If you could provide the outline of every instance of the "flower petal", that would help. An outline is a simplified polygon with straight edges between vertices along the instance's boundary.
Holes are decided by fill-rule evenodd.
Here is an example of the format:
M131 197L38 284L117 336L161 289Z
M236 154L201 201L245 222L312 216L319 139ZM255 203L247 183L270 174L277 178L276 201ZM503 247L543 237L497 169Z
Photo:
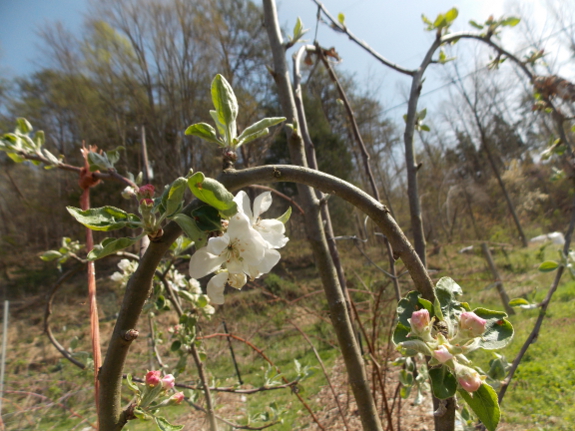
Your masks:
M276 248L280 248L286 245L289 240L285 235L285 225L281 221L274 219L263 219L258 221L258 223L253 227L262 235L263 239L269 243L271 247Z
M209 238L208 243L205 247L208 252L215 255L219 255L227 248L230 243L230 238L228 234L224 233L223 235L215 237Z
M263 213L267 211L270 207L272 203L272 199L271 192L267 191L259 195L254 199L253 212L253 218L256 219Z
M208 252L205 247L204 247L194 253L191 258L189 265L189 272L191 277L197 279L205 276L215 271L221 267L221 265L225 260L225 258L218 255L214 255Z
M253 215L250 204L250 200L246 192L242 190L242 191L238 192L234 198L234 202L236 202L239 211L243 212L250 220L253 218Z
M224 304L224 294L225 286L228 280L228 272L224 271L212 277L208 283L207 288L207 294L210 299L211 303L216 304Z

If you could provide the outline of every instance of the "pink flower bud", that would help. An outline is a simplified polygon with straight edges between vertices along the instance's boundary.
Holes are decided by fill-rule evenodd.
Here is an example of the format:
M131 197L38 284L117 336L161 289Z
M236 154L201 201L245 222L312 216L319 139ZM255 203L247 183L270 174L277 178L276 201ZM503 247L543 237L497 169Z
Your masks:
M439 362L444 363L448 361L453 358L453 356L444 345L440 345L437 349L432 352L433 353L433 357L439 361Z
M163 388L167 390L173 388L175 384L175 379L173 375L172 374L168 374L161 379L161 380Z
M154 203L155 202L151 199L149 198L145 198L140 200L140 206L144 206L149 208L153 207Z
M428 328L430 322L430 318L429 313L426 309L421 309L423 310L416 311L412 313L411 319L408 319L413 332L416 336L422 333Z
M475 337L481 336L485 330L486 320L478 316L473 312L463 312L460 317L460 329L469 333Z
M148 371L145 378L145 382L147 386L153 387L157 386L160 383L161 379L161 373L158 369L157 371Z
M461 365L456 363L454 372L455 370L456 377L458 381L462 388L468 392L474 392L478 390L483 383L479 373L475 370L466 366Z
M170 404L174 404L179 405L183 401L185 397L183 392L178 392L171 396L169 400Z
M154 196L155 190L154 186L150 184L149 184L141 186L138 190L138 194L143 198L150 198Z

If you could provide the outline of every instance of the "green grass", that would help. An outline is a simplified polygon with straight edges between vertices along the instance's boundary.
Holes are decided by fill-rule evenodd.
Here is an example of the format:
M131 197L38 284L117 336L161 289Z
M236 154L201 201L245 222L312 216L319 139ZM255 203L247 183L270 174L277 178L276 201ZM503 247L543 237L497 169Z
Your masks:
M295 375L294 358L304 366L314 367L314 374L300 384L300 393L315 412L326 406L318 403L318 391L327 384L309 344L289 322L294 321L311 339L329 372L339 356L333 332L329 324L326 304L307 246L293 243L283 254L285 258L275 273L255 282L255 288L229 294L211 323L202 322L202 334L222 332L221 322L224 318L230 332L248 340L264 352L290 381ZM16 343L8 358L6 389L23 393L6 393L3 414L8 429L61 431L84 428L76 414L94 423L95 413L91 390L91 372L83 372L60 358L42 334L38 313L16 315L12 330ZM546 315L538 341L531 345L508 390L502 405L503 421L516 429L529 430L571 430L575 421L575 398L573 388L575 381L575 315L575 283L566 274ZM431 277L451 276L463 287L464 299L473 308L479 306L502 310L501 302L481 254L459 255L457 246L445 246L441 253L430 258L429 266L435 270ZM552 247L493 251L495 261L511 298L522 297L531 302L541 302L556 273L539 273L536 268L542 260L556 259L558 253ZM216 405L224 417L239 424L268 411L273 402L285 410L282 423L267 429L274 431L298 430L308 428L313 421L289 388L251 394L242 402L239 395L215 394ZM383 303L393 307L391 285L351 247L341 247L350 291L364 319L368 316L373 293L384 287ZM70 287L59 294L55 304L53 331L66 348L78 336L78 350L89 350L84 299L75 292L78 288ZM233 387L237 382L226 339L207 339L203 343L212 385ZM245 344L235 339L232 343L245 387L261 387L265 382L267 362ZM530 332L539 310L519 310L511 319L516 331L514 341L502 353L511 361ZM146 319L142 319L141 337L132 349L127 371L141 375L148 367ZM109 289L102 283L103 315L112 315L122 294ZM163 409L161 413L176 425L191 411L181 406ZM387 257L378 249L367 249L368 254L382 267L387 267ZM156 430L154 423L131 422L126 429L134 431ZM177 380L192 384L197 383L191 359L185 381L183 375ZM490 354L482 353L474 357L480 367L486 369ZM404 291L413 289L407 275L400 280ZM103 333L108 334L114 322L102 323ZM175 322L166 317L161 317L164 327ZM385 343L386 328L382 326L380 343ZM171 341L167 340L161 348L164 355ZM125 390L124 403L129 402L130 391ZM47 401L25 392L47 396ZM265 422L255 420L251 425L260 426ZM306 299L294 303L290 302L302 296ZM176 359L167 360L172 367Z

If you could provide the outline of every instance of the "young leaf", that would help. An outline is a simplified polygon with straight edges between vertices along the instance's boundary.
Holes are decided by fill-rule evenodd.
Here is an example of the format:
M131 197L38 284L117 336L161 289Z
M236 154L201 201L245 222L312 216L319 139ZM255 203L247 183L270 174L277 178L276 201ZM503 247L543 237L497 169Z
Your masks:
M503 26L506 26L513 27L520 23L520 18L516 17L509 17L505 19L501 22L502 27Z
M126 377L126 381L129 388L136 393L140 393L140 389L137 385L133 383L132 376L129 372Z
M496 393L492 387L484 383L483 383L478 390L471 394L466 391L461 389L458 391L461 396L489 431L495 431L500 419L500 410Z
M16 119L17 125L16 131L17 133L26 134L30 133L33 129L33 128L29 122L24 118L21 117Z
M210 178L206 178L200 171L188 179L188 185L193 194L200 200L217 209L222 215L227 217L234 215L237 211L237 205L233 200L233 196L222 184L215 180Z
M272 117L268 118L265 118L253 124L245 129L237 138L237 147L256 138L249 139L251 136L262 132L269 133L269 127L273 126L282 122L287 119L284 117Z
M445 15L445 20L450 24L457 18L458 14L458 10L457 8L453 8L446 12Z
M175 213L180 207L182 203L184 194L186 190L187 183L187 179L182 177L178 177L172 184L167 195L166 209L166 213L168 217Z
M187 135L191 135L199 137L209 142L215 143L221 146L225 146L223 142L218 139L215 129L210 125L206 123L198 123L190 126L186 129L185 134Z
M139 218L135 214L131 214L112 206L108 206L96 208L92 208L85 211L75 207L69 206L66 208L70 214L80 223L92 230L99 231L107 231L120 229L124 227L136 228L139 227Z
M197 249L203 246L207 240L207 234L199 228L194 220L190 217L182 213L177 213L172 219L181 227L184 232L195 244Z
M480 30L484 28L484 26L472 20L471 21L470 19L469 24L475 28Z
M289 220L291 216L292 212L292 209L290 205L286 211L286 212L276 219L278 220L284 224L286 224Z
M161 431L177 431L181 430L185 427L183 426L179 426L173 425L168 422L168 420L163 417L159 416L154 416L154 418L158 427Z
M495 311L482 308L476 308L473 312L478 316L486 320L485 329L478 344L479 347L488 350L495 350L505 347L512 339L514 332L512 325L506 318L507 314L503 312Z
M546 261L542 263L541 264L538 269L541 272L551 272L555 270L559 267L558 263L554 261Z
M517 298L510 301L509 302L509 306L511 307L515 307L527 305L530 305L530 303L526 300L522 298Z
M232 88L225 78L219 74L212 80L211 92L213 103L216 110L217 116L220 123L225 126L226 132L226 138L227 144L231 144L236 136L236 120L238 113L238 103Z
M338 13L338 20L339 24L343 27L345 27L345 16L342 12Z
M141 237L141 236L134 238L129 237L117 238L107 238L103 240L101 244L95 246L93 250L89 252L87 256L89 260L96 260L114 253L118 251L126 248L136 243Z
M40 255L40 259L44 261L50 261L61 258L63 255L59 251L53 250L49 250Z
M457 387L457 381L455 377L444 364L438 368L433 368L429 369L429 376L431 379L431 384L433 392L436 398L442 399L446 399L451 397L455 394Z

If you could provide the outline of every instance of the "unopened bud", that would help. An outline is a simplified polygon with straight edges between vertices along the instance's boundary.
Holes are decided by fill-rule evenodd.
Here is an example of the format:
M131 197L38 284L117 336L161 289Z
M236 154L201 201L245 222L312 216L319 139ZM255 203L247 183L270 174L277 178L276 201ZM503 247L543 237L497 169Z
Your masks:
M161 379L161 371L157 370L158 371L148 371L145 378L145 382L147 386L154 387L158 385L160 383Z
M433 353L433 357L439 361L439 362L444 363L452 359L453 355L449 352L445 345L440 345L439 347L432 352Z
M475 370L469 367L456 363L454 372L455 370L456 377L458 381L462 388L468 392L474 392L479 389L483 382L479 373Z
M184 400L185 396L183 392L178 392L176 393L170 397L169 402L171 404L179 405Z
M411 318L408 320L410 324L413 334L418 336L428 331L430 320L429 311L428 313L427 309L423 309L418 311L413 312Z
M161 379L161 380L163 388L167 390L173 388L175 384L175 379L173 375L172 374L168 374Z
M150 184L149 184L139 187L138 191L138 195L142 198L150 198L154 196L155 190L154 186Z
M486 320L478 316L473 312L463 312L460 317L460 330L464 331L473 336L474 337L479 337L484 333L486 324Z

